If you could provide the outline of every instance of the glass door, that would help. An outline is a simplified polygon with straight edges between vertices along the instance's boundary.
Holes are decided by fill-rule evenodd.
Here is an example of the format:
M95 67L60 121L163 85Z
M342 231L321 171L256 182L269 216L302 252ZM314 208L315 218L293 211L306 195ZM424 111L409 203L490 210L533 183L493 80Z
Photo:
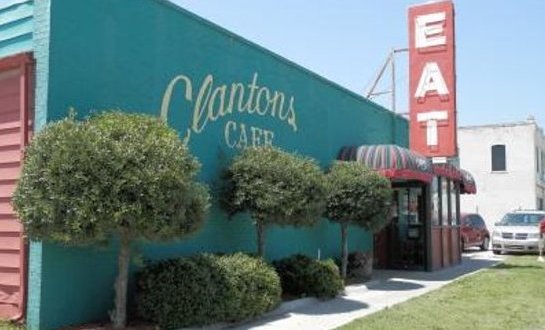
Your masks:
M388 241L389 257L389 268L404 269L424 269L425 263L425 221L424 196L422 187L405 187L394 189L392 208L392 221L388 228L389 237Z

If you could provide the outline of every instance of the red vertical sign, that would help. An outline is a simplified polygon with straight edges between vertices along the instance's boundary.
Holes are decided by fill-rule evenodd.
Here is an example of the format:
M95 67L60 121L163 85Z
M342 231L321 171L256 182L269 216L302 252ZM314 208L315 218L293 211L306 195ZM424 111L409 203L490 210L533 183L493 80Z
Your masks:
M409 85L410 109L410 148L424 155L432 157L442 156L451 157L457 155L457 141L456 132L457 128L456 111L455 56L454 27L454 8L451 0L415 6L409 8L409 51L410 81Z

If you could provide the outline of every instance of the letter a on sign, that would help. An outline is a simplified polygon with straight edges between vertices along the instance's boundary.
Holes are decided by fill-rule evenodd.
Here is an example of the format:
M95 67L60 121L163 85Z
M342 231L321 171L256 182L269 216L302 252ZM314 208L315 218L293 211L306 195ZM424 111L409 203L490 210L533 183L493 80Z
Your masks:
M454 6L452 0L444 0L409 7L408 19L409 23L409 81L410 149L429 157L457 157L457 139L456 98L454 32Z
M436 91L438 95L443 96L447 96L449 92L446 84L442 74L436 62L428 62L424 66L415 95L413 95L417 98L421 98L425 97L427 92Z

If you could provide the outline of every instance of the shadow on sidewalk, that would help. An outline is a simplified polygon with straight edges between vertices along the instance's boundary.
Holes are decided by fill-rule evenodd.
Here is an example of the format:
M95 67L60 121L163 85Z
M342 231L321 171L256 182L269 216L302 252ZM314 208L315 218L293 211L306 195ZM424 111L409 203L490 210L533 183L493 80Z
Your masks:
M463 255L462 260L460 264L443 269L431 272L399 270L375 270L373 276L373 280L378 280L381 282L390 280L393 278L406 280L425 281L448 281L453 280L459 277L476 271L480 269L489 268L501 262L501 259L497 258L491 258L484 256L481 254L472 254L468 255ZM375 285L370 283L369 288Z
M353 300L341 296L334 299L322 302L314 308L309 310L302 309L296 312L306 315L317 315L336 314L350 312L356 310L364 309L369 308L369 305L365 303Z
M297 308L278 315L266 316L260 319L251 321L244 324L234 325L229 326L230 329L249 329L265 325L275 321L286 319L291 317L291 313L313 316L335 314L340 314L350 312L357 310L369 308L369 305L365 303L349 299L341 296L333 299L320 302L312 305L313 307L309 309L307 305L301 308Z
M371 283L366 287L370 290L381 291L404 291L415 290L425 287L422 285L417 283L411 282L402 281L390 279L386 279L378 282Z

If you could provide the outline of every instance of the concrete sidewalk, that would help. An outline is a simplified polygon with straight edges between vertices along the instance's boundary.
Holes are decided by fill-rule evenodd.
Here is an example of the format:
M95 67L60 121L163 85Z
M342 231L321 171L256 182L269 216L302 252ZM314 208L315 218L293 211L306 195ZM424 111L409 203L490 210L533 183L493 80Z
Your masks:
M463 262L459 265L435 272L393 271L375 271L373 279L365 284L347 286L344 295L326 302L321 302L313 298L307 298L299 301L289 302L281 305L279 309L275 310L259 320L236 327L233 329L280 329L284 330L293 329L333 329L357 319L423 294L441 287L460 277L493 265L503 258L494 255L490 252L474 252L463 255Z

